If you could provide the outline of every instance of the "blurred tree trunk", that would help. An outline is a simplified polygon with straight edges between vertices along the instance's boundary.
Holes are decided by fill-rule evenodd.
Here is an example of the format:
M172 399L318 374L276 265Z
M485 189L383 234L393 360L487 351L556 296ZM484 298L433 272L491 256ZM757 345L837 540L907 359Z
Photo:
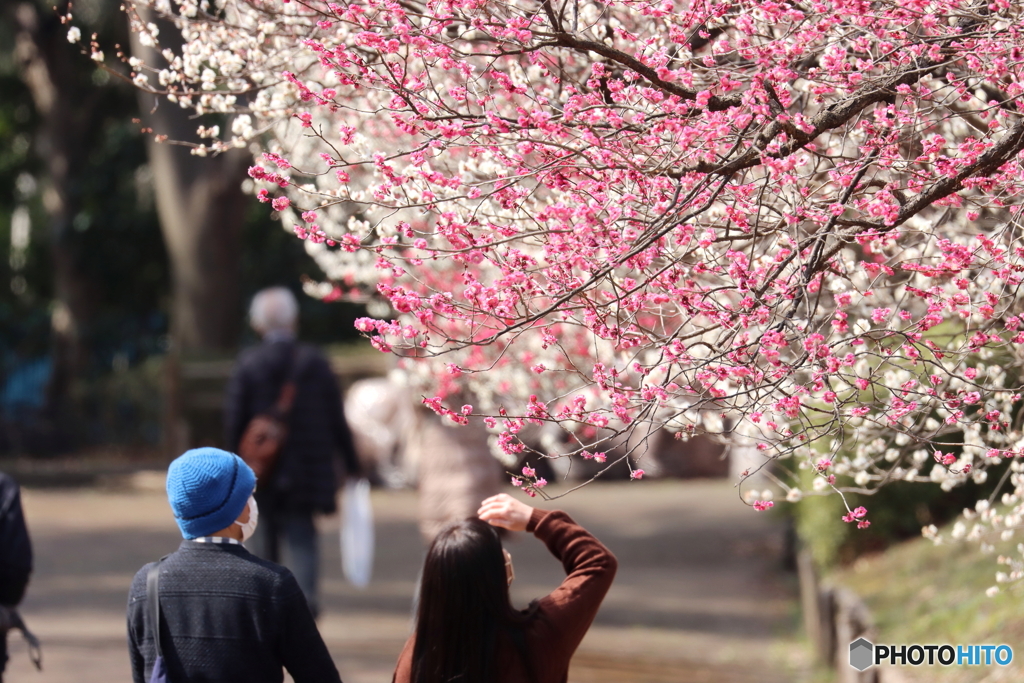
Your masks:
M153 131L147 142L160 222L172 267L172 335L177 348L185 354L231 351L236 347L242 321L239 280L241 256L241 234L247 199L241 188L251 156L243 150L208 158L191 154L191 148L183 145L156 142L152 135L161 135L174 142L197 141L196 130L198 122L190 117L190 111L159 97L139 90L139 102L143 123ZM180 51L180 33L170 24L139 8L144 21L156 23L161 29L162 47ZM131 41L133 54L152 66L163 65L164 59L156 48L142 46L132 32Z
M171 331L172 345L167 361L164 388L163 449L170 458L194 445L186 412L187 378L182 376L183 365L192 359L223 355L234 350L237 345L242 318L241 294L239 281L241 238L246 199L240 187L249 157L240 153L202 159L190 154L187 147L157 143L151 138L147 143L161 228L171 264L172 290ZM174 140L186 140L194 135L194 122L189 122L185 111L165 101L155 102L155 97L139 94L146 126Z
M242 309L240 281L241 235L247 200L241 188L251 156L244 149L210 158L193 155L187 146L157 142L151 135L160 135L173 142L196 141L197 120L191 119L188 111L171 102L139 90L139 101L143 123L153 131L147 142L159 217L171 264L172 284L172 351L166 381L165 448L173 456L192 444L184 411L185 378L181 374L182 363L191 359L225 354L236 349L242 322ZM173 26L140 9L140 17L161 27L162 47L180 51L180 35ZM154 67L165 61L157 49L143 46L132 32L132 53Z
M173 295L172 308L172 338L178 350L185 354L229 352L237 346L242 318L240 283L241 232L247 201L240 187L250 158L245 152L232 153L213 158L203 158L192 155L187 147L156 142L151 139L147 142L161 227L171 262ZM165 135L172 140L188 140L195 136L195 124L183 109L144 93L139 96L145 124L158 134Z
M81 206L75 175L87 154L89 136L96 124L99 98L96 89L83 88L72 62L82 58L66 39L66 30L54 11L32 2L23 2L6 6L17 30L14 52L22 79L28 87L42 122L35 141L47 171L43 199L48 215L56 301L52 316L53 338L53 372L48 389L47 416L55 424L66 424L70 387L86 361L88 328L98 309L98 289L85 274L82 264L85 257L75 239L74 220Z

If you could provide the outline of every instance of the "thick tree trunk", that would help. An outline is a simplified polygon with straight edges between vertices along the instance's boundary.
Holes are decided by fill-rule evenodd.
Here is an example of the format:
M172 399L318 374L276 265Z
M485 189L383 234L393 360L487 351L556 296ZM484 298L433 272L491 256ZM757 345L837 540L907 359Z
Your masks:
M242 322L239 277L242 227L246 201L241 186L248 157L240 153L211 158L201 158L191 155L186 147L157 143L151 140L148 145L160 221L171 264L173 293L172 312L172 337L177 349L188 356L231 351L236 347ZM152 95L139 98L150 108L143 114L147 125L172 139L187 139L183 127L190 124L184 111L164 101L154 108Z
M241 188L250 156L244 149L210 158L192 155L188 146L157 142L152 136L147 144L160 223L170 261L172 280L172 350L167 364L164 427L164 450L171 457L194 445L188 420L184 368L190 359L224 355L236 348L243 318L240 286L241 234L247 200ZM168 141L183 142L196 140L197 121L178 105L139 90L139 101L143 122L156 135L166 136ZM140 44L134 32L131 37L133 54L154 67L164 60L157 50ZM180 36L172 25L146 15L143 20L160 24L163 46L178 50L173 37Z
M243 150L208 158L192 155L189 146L157 142L150 136L148 149L160 222L171 264L173 293L172 314L172 337L178 351L188 356L231 351L236 347L242 320L239 280L242 226L244 221L246 199L241 187L251 156ZM143 122L153 133L173 142L195 141L198 122L190 116L190 111L159 97L139 90L139 102ZM161 27L162 48L180 49L180 35L173 26L140 7L140 17ZM132 32L132 53L153 67L164 62L158 49L143 46Z
M242 317L239 285L240 241L245 199L240 187L246 159L240 155L226 155L212 159L192 156L185 147L157 143L151 140L148 149L161 227L170 260L172 279L172 346L165 373L165 412L163 422L163 449L169 458L194 445L192 425L187 414L186 385L181 370L189 359L226 354L237 345ZM148 126L172 137L184 133L180 128L187 122L184 110L173 111L167 102L162 102L144 116Z

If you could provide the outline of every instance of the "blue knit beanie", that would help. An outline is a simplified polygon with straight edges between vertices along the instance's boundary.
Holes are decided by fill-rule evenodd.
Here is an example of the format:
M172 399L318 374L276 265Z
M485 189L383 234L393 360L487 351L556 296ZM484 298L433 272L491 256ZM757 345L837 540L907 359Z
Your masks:
M256 478L251 468L238 456L217 448L205 447L188 451L173 461L169 467L166 485L169 502L184 539L191 539L220 531L230 526L242 512L255 488Z

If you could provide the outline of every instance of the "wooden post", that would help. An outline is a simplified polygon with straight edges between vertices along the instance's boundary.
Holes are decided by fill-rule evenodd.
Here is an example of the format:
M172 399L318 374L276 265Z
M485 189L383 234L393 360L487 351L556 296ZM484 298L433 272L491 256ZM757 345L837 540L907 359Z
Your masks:
M823 619L819 582L811 553L806 547L801 547L797 553L797 565L800 593L801 607L805 631L812 644L816 659L823 664L829 662L826 634L822 630L828 626Z

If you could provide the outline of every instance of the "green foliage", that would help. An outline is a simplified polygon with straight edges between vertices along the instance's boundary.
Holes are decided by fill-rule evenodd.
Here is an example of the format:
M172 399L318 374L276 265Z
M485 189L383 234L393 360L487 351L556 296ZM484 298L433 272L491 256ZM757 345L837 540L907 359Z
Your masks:
M842 517L847 511L839 495L809 496L789 508L794 516L797 532L801 540L809 549L818 567L824 569L847 564L866 554L881 551L903 540L919 537L923 526L945 523L959 515L965 507L972 507L977 500L988 496L1007 467L1005 463L990 470L988 481L983 485L970 483L945 492L936 484L893 482L871 495L845 493L849 508L866 507L871 525L868 529L858 529L856 524L843 522ZM811 474L805 470L806 490L810 490Z
M807 546L817 566L821 568L830 567L837 563L848 536L849 526L840 519L845 512L840 497L833 495L827 496L807 496L792 508L795 519L797 533L802 542Z
M993 555L979 553L976 545L964 542L935 546L932 542L919 538L892 548L884 553L859 560L833 577L837 583L851 588L864 599L872 613L878 632L878 642L903 643L1007 643L1019 654L1024 648L1024 616L1020 612L1021 586L1016 586L992 598L986 597L985 589L994 584L994 574L999 568ZM987 672L971 667L928 667L927 679L944 683L972 683L984 677ZM1015 657L1013 666L999 680L1023 680L1024 666L1019 657Z
M44 243L33 239L27 248L12 252L11 239L12 218L16 207L21 205L33 224L39 224L46 218L36 188L41 163L32 152L32 138L36 122L28 91L13 71L14 66L9 51L3 49L0 53L0 136L0 331L0 359L13 352L29 356L46 353L49 330L48 300L52 295L52 278L49 272L49 256ZM0 45L13 45L12 28L0 22ZM14 289L21 290L21 295L15 295Z
M122 83L97 77L96 65L67 44L51 53L63 56L57 67L61 85L86 94L77 109L66 113L68 126L87 124L89 135L76 138L68 151L67 205L74 209L68 224L55 222L47 211L45 197L54 192L46 159L57 152L47 147L43 120L14 58L15 28L8 14L0 13L0 172L0 323L6 332L0 340L0 368L50 352L50 317L54 301L54 257L67 259L79 275L83 291L76 294L89 300L90 315L78 332L89 355L83 361L87 374L104 374L117 354L128 354L134 362L159 349L161 337L166 334L165 298L168 287L168 267L147 175L144 139L131 118L136 115L135 93ZM113 7L91 13L103 38L118 39L123 18ZM11 241L12 215L27 212L31 223L27 248L16 248ZM66 32L51 7L39 9L41 34L54 41Z
M76 388L76 403L83 407L79 416L87 442L107 445L114 444L130 447L137 451L156 444L159 440L163 405L164 363L166 356L153 356L132 367L119 363L117 369L86 382L80 382Z

